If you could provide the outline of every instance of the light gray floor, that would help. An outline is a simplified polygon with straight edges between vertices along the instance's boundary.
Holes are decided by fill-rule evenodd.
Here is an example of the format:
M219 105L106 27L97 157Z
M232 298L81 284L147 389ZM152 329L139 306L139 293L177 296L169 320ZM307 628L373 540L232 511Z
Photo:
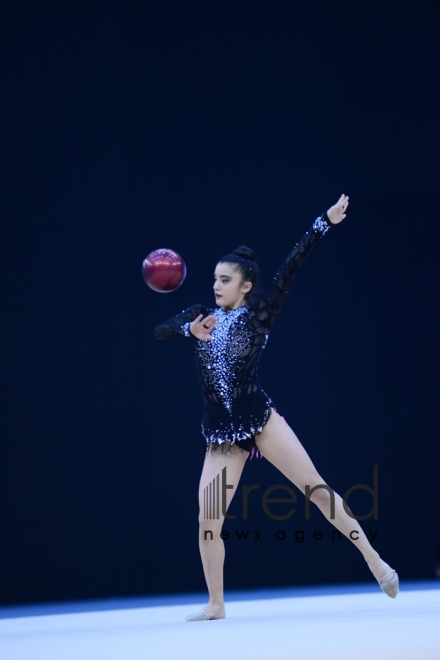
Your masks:
M296 658L301 660L316 659L389 659L404 660L440 659L440 588L407 588L401 583L401 591L395 600L379 591L373 591L319 594L302 590L302 595L240 599L238 594L229 600L226 594L226 619L187 623L184 616L199 609L207 602L205 596L197 602L114 608L97 608L93 611L68 611L35 615L28 608L22 617L19 610L8 609L0 620L0 659L5 660L79 660L196 659L233 659L272 660Z

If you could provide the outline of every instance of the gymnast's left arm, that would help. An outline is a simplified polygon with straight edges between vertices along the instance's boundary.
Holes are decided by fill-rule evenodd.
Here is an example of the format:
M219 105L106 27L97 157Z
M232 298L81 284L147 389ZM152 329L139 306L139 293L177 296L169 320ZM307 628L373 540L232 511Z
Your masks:
M337 203L321 216L314 221L311 227L294 247L282 264L275 275L271 289L268 295L263 298L257 312L257 317L260 322L269 331L279 312L295 275L309 254L330 227L342 221L346 216L345 212L348 205L348 196L342 194Z

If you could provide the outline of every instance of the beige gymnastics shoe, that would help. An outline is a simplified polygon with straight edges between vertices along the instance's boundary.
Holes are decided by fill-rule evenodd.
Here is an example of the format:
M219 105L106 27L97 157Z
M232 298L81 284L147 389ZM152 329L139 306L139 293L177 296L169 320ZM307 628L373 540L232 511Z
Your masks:
M398 575L394 569L392 571L379 580L377 580L383 592L387 594L389 597L394 598L396 597L399 591L399 579Z
M225 619L225 608L223 605L223 608L213 615L208 616L204 610L200 611L187 616L186 615L185 621L191 622L194 621L201 621L219 619Z

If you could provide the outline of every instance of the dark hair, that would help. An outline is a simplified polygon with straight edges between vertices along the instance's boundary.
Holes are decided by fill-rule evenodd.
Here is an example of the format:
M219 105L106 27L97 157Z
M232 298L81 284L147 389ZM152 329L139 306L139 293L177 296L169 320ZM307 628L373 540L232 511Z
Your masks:
M246 303L251 305L256 302L258 293L256 289L259 279L259 268L255 258L255 253L249 246L241 245L230 253L220 259L218 263L229 263L237 266L241 273L243 283L248 281L252 283L252 288L245 296Z

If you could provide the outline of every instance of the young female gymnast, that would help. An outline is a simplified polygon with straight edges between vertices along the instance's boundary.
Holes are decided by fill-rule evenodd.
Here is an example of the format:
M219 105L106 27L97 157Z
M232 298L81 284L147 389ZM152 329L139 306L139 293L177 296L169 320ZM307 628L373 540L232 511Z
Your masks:
M276 274L270 291L259 299L254 296L258 277L258 268L251 249L243 246L222 258L215 267L214 290L217 308L195 305L155 327L154 334L159 339L193 338L203 399L202 432L206 440L206 452L199 487L199 546L210 600L201 611L187 616L186 621L208 620L226 618L223 585L224 543L220 536L225 514L238 485L246 459L253 456L266 458L303 493L319 485L327 486L294 432L278 413L274 403L256 381L258 361L294 276L310 252L326 232L345 218L350 197L342 194L337 203L316 220L286 258ZM341 496L334 492L334 513L330 508L332 494L324 487L313 491L313 501L328 520L358 548L383 591L394 599L399 591L399 576L373 549L358 522L346 513ZM216 519L206 519L204 513L204 490L227 465L227 482L234 487L226 490L226 510ZM357 538L349 536L352 531L357 530ZM205 534L205 530L212 530L212 536Z

